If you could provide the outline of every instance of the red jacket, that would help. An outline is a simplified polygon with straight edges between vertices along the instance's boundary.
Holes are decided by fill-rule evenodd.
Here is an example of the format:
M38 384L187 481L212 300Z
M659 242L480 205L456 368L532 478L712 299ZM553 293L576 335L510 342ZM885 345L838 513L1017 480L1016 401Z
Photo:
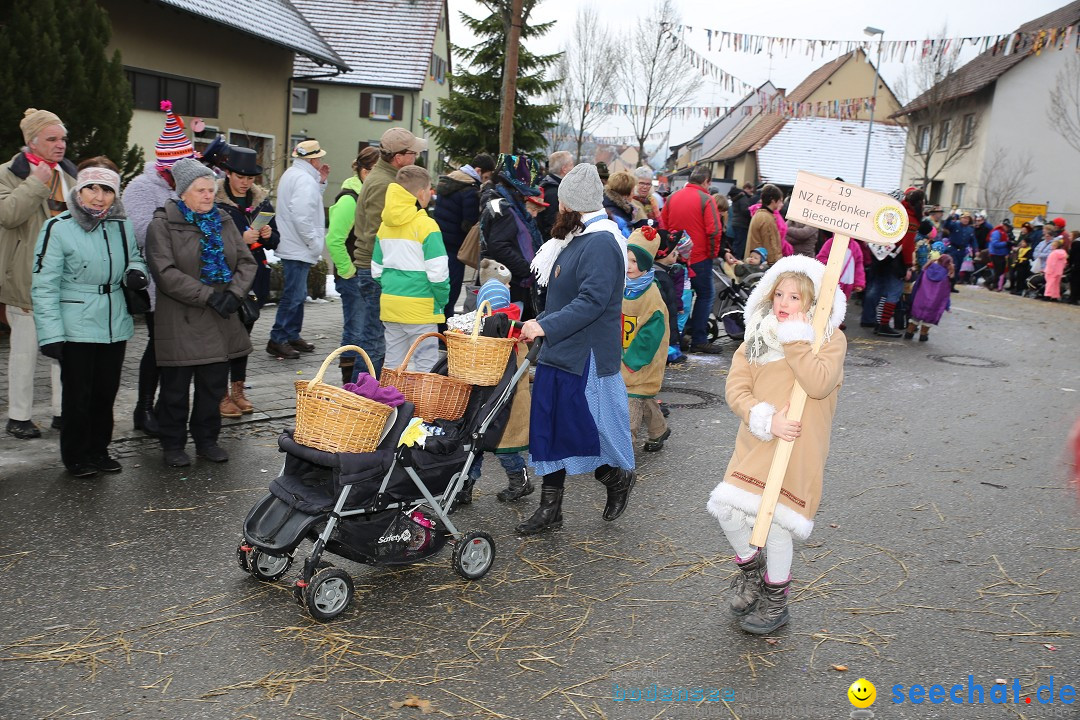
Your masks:
M670 196L665 204L661 213L661 219L664 227L673 232L684 229L694 243L690 259L691 264L718 257L720 253L723 231L722 221L715 203L708 191L700 185L687 184L684 188Z
M905 268L911 268L915 263L915 237L919 225L921 221L911 204L905 200L902 204L908 215L908 230L900 241L901 251L901 257Z

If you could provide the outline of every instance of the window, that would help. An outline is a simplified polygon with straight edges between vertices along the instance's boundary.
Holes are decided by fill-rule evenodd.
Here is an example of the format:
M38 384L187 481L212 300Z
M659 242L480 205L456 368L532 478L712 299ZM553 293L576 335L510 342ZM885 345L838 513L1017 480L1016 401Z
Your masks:
M432 104L430 100L422 100L422 110L421 115L422 119L428 122L431 122Z
M963 207L965 184L961 183L957 183L953 185L952 204L958 207Z
M372 94L369 114L372 119L387 120L393 119L393 95L382 95Z
M951 119L942 120L938 143L938 150L946 151L949 145L951 130Z
M930 149L930 126L924 125L919 127L917 133L917 139L916 152L921 153L927 153Z
M248 132L241 130L230 129L228 135L228 142L232 145L256 150L258 162L264 169L265 185L270 185L273 181L273 165L274 161L273 152L275 141L275 136Z
M302 132L298 134L294 134L290 135L289 142L288 150L291 154L292 150L300 143L308 139L306 132Z
M137 68L126 67L125 72L132 89L133 108L143 110L160 111L160 101L168 99L173 103L173 112L179 115L203 117L217 117L220 85L215 83Z
M308 114L313 114L317 112L319 90L315 88L293 87L292 94L291 109L293 113Z
M308 99L308 88L293 88L292 93L292 112L297 113L307 113Z
M963 120L963 125L961 143L962 147L968 147L973 143L975 131L975 113L964 115Z
M441 84L445 81L447 69L447 64L445 60L432 52L429 70L430 78Z
M404 103L405 97L401 95L395 95L360 92L360 117L381 121L392 120L404 120ZM415 103L412 109L415 113Z

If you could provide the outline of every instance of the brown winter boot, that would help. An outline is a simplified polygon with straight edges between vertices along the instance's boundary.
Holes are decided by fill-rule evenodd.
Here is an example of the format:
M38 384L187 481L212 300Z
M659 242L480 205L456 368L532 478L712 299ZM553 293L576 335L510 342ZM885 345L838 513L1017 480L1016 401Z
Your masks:
M343 357L339 359L339 366L341 373L343 385L352 381L355 365L355 358L351 357Z
M909 321L907 325L906 330L904 334L904 339L909 340L913 338L916 330L916 323L913 321Z
M229 394L226 394L221 401L219 409L222 418L240 418L242 415L242 411L237 406Z
M233 403L240 411L243 414L249 414L253 413L254 407L247 399L245 395L244 381L236 381L231 383L231 392L230 396Z

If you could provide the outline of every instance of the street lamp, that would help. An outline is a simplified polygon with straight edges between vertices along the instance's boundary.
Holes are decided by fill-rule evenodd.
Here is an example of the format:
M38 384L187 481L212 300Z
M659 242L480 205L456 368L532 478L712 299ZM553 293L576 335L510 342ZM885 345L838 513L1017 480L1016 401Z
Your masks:
M873 86L872 101L871 105L863 167L861 186L865 187L868 161L875 110L881 59L883 30L868 25L864 30L865 34L870 37L879 36L877 62L875 68L875 77Z

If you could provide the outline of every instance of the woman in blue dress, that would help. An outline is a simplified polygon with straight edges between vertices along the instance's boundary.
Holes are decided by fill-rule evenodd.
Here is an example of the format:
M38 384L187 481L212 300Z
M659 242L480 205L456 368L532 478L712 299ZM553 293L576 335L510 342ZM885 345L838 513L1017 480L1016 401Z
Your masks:
M569 172L558 187L559 209L551 240L543 245L531 264L539 285L546 286L546 308L536 319L525 322L521 335L527 340L543 337L532 393L533 401L530 419L530 463L543 478L540 507L516 529L519 534L533 534L562 527L561 507L566 476L590 472L607 488L607 501L602 517L610 522L623 513L635 481L627 395L621 372L622 299L626 267L626 241L603 209L604 188L594 165L582 163Z

